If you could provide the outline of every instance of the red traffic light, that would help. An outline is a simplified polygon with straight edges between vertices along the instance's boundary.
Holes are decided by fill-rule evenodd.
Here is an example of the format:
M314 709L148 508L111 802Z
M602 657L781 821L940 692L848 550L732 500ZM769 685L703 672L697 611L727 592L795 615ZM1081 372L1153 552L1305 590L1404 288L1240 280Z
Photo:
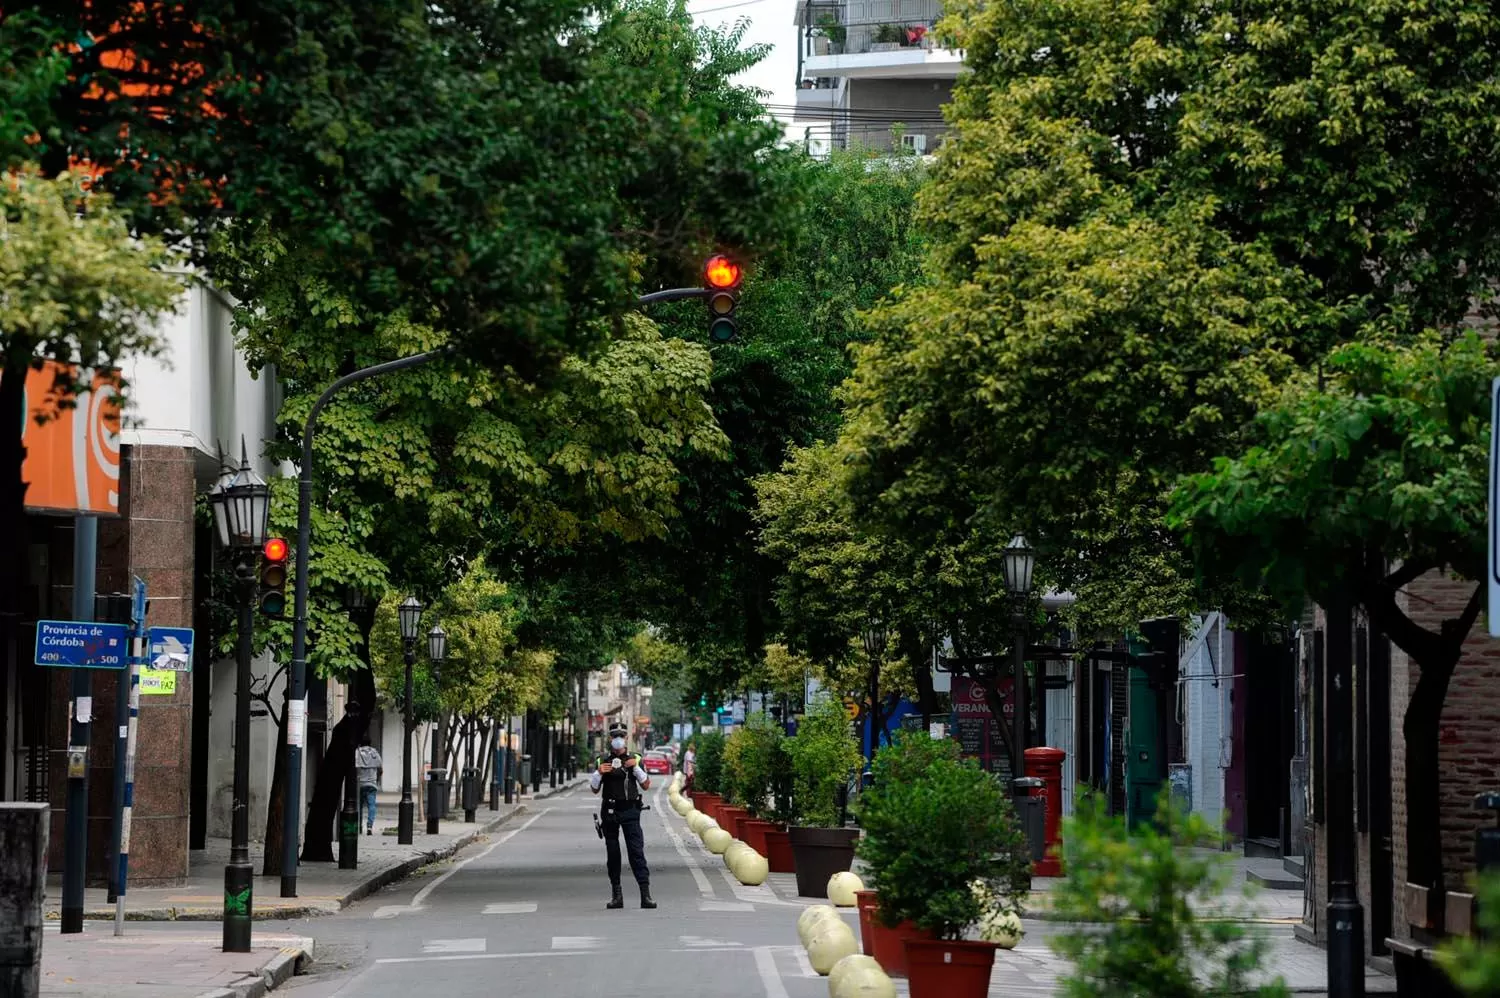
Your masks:
M728 290L736 288L741 282L743 275L741 267L727 256L721 255L716 255L709 258L705 265L704 272L705 280L710 287L717 289Z
M286 541L280 538L270 538L265 543L263 549L263 555L266 560L272 562L280 562L285 561L289 553L289 547Z

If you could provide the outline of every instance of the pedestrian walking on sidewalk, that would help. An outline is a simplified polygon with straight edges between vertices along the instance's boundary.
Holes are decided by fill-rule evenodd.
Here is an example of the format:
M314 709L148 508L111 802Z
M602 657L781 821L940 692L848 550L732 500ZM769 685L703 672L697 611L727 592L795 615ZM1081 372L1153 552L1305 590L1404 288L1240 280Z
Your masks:
M383 767L383 761L379 752L371 744L370 739L367 735L362 737L361 742L355 754L355 760L362 804L366 808L367 818L367 835L373 835L373 824L375 819L378 789Z
M696 755L691 742L687 747L684 755L682 769L685 779L685 784L688 790L692 789L694 785L694 781L696 765Z
M650 875L645 855L641 816L644 804L642 793L650 788L650 777L641 765L639 756L628 752L626 746L626 728L618 723L610 728L610 753L599 758L595 770L590 777L590 787L595 794L601 794L600 831L606 842L607 867L612 893L607 909L620 909L624 904L621 883L622 864L619 840L623 832L630 866L640 890L642 908L653 909L657 907L650 893Z

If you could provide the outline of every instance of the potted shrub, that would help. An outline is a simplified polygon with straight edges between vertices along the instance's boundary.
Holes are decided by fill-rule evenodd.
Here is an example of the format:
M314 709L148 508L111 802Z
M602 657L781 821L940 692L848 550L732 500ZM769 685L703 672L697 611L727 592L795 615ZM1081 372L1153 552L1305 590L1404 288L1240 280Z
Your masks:
M700 810L718 820L718 806L721 800L722 761L725 738L717 732L707 732L697 738L696 770L695 783L700 789L700 797L695 800Z
M866 813L873 811L878 822L887 790L899 789L923 778L932 763L938 760L958 760L958 743L946 740L933 740L922 732L896 732L893 743L878 752L872 766L873 784L861 793L859 813L862 826L866 821ZM859 898L861 931L866 953L876 958L888 975L895 977L908 976L904 941L908 938L932 938L932 934L910 921L879 915L879 891L869 890ZM862 859L869 846L860 849Z
M788 826L796 819L793 808L794 794L794 777L789 746L791 739L779 738L774 745L771 755L770 810L768 815L770 826L764 831L765 851L770 871L778 873L791 873L795 871L795 859L791 847Z
M764 715L757 715L750 718L735 740L732 784L735 798L746 810L747 816L739 820L739 837L762 855L768 855L765 832L776 827L769 819L774 809L772 787L776 757L784 735L772 719ZM728 746L726 748L726 770L730 767Z
M875 774L879 793L868 794L861 804L861 821L866 835L859 852L868 867L867 884L878 893L877 919L886 927L910 923L931 937L904 939L911 998L983 998L987 992L997 943L965 940L967 930L1010 913L1018 915L1030 884L1031 866L1029 851L1008 797L995 776L981 771L973 761L954 759L945 751L908 745L884 752L885 774ZM920 774L906 769L925 760ZM924 735L908 735L909 740L920 741ZM889 770L900 766L901 778Z
M873 39L870 51L893 51L901 48L904 38L903 26L888 23L878 25L873 34Z
M830 696L812 708L801 724L795 737L788 740L794 783L793 797L799 823L789 830L800 896L826 898L828 880L833 874L851 869L858 830L845 828L840 824L839 792L861 760L860 749L843 704Z

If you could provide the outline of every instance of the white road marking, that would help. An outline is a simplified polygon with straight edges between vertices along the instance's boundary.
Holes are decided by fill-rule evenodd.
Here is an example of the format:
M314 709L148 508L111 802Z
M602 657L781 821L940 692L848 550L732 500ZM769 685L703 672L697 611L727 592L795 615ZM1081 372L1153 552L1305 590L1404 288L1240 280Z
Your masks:
M574 954L564 951L555 952L543 951L530 952L489 953L425 956L394 958L382 958L374 961L375 965L462 961L471 960L489 960L570 956Z
M537 903L527 902L504 902L487 904L482 914L491 915L521 914L537 912L538 907Z
M585 937L561 936L552 938L552 951L569 951L573 952L599 949L603 939L598 937Z
M459 862L419 891L412 899L411 907L419 908L431 893L464 867L475 860L483 858L518 834L523 831L549 812L552 808L544 808L519 826L504 833L482 851Z
M811 965L805 950L800 947L794 947L794 956L804 977L812 978L820 976L814 970Z
M482 938L463 938L461 939L440 939L424 941L423 954L483 953L486 949L486 940Z
M752 912L756 909L752 903L733 901L703 900L699 904L699 911L704 912Z
M716 893L698 861L689 853L681 838L668 822L665 812L660 806L661 791L657 790L653 798L653 807L663 828L667 833L680 857L686 862L703 898L714 898Z
M375 919L384 919L393 918L403 914L419 912L426 909L409 905L386 905L378 908L371 916Z
M679 936L679 945L690 948L714 947L723 948L736 948L742 946L741 942L725 941L693 936Z
M756 967L765 991L766 998L789 998L776 964L773 950L767 947L757 947L754 951Z

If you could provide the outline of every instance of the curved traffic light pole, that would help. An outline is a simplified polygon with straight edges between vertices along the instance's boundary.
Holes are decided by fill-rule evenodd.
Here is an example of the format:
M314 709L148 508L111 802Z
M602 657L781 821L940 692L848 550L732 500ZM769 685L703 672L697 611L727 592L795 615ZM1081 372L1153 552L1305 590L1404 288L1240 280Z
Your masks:
M415 367L456 352L452 345L360 369L340 378L327 387L313 404L303 428L299 474L292 661L289 671L285 720L287 727L287 780L283 822L283 850L280 894L284 898L297 897L297 874L300 839L302 753L305 731L307 605L309 596L309 552L311 537L311 509L313 489L313 439L318 417L334 395L347 386L378 375ZM709 297L713 292L704 288L672 288L637 297L636 307L678 300Z

